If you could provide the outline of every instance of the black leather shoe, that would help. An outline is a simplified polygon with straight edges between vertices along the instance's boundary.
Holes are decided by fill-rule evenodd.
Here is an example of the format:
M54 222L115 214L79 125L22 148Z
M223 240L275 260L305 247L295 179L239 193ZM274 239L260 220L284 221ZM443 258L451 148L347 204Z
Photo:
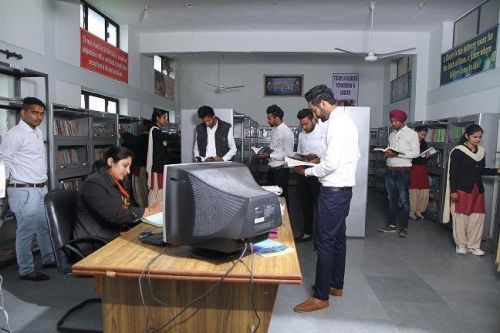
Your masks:
M53 263L42 264L42 266L41 267L45 269L50 268L57 268L57 265L54 261Z
M22 280L41 281L48 280L50 277L40 272L34 271L34 272L24 275L19 275L20 279Z

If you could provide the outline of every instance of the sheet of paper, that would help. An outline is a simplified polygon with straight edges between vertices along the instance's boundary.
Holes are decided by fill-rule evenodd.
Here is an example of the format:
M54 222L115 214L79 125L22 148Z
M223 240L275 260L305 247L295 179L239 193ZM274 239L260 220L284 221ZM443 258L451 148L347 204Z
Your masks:
M285 157L285 163L289 166L287 167L292 168L298 166L315 166L318 165L310 162L306 162L294 159L289 157Z
M256 154L260 153L259 152L262 148L263 147L257 148L259 147L251 147L252 151Z
M162 212L161 212L145 217L143 217L142 220L144 222L152 225L158 227L163 227L164 219L164 213Z
M278 195L280 195L282 192L282 188L276 185L266 185L264 186L260 186L265 190L274 193Z

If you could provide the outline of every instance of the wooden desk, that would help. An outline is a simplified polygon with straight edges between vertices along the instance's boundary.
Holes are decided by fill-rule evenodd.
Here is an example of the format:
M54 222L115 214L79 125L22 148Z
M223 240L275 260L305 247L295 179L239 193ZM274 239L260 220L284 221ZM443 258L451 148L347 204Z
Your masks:
M138 279L146 266L163 248L142 244L137 240L140 232L148 230L158 232L162 230L146 224L141 224L79 262L73 266L73 274L94 276L98 292L102 295L103 307L103 324L104 332L148 332L146 326L146 312L148 313L150 330L164 325L187 304L205 292L219 280L233 264L229 262L209 262L188 257L188 247L170 247L150 266L149 275L154 296L169 306L161 305L151 297L147 276L143 277L142 286L146 307L142 304L139 288ZM250 273L243 264L238 263L222 284L187 310L171 324L158 332L250 332L251 327L258 323L253 309L250 288ZM267 332L277 293L279 284L301 284L302 277L296 252L266 258L253 254L253 271L255 307L261 321L258 332ZM290 247L295 248L288 216L285 214L278 240ZM251 265L251 256L247 255L243 259L247 266Z

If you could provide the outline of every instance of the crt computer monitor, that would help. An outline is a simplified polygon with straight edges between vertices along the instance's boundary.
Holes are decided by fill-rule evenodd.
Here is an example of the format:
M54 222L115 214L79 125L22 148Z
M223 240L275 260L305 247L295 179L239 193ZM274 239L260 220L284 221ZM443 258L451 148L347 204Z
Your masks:
M164 241L173 245L188 245L194 248L225 253L233 253L242 249L244 245L244 240L264 234L282 223L280 204L277 195L261 188L255 181L247 166L243 164L230 162L216 162L214 163L192 163L165 165L163 190L164 200L164 228L163 233Z

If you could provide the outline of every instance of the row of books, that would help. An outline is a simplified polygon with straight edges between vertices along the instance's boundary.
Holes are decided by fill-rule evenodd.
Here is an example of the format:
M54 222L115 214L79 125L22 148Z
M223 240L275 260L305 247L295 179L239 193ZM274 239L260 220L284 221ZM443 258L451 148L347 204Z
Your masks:
M465 127L460 127L452 126L450 132L450 139L452 140L456 140L460 139L462 135L463 135L465 131Z
M56 157L57 165L62 166L79 164L80 161L79 158L77 149L67 148L69 149L64 149L56 151Z
M444 128L430 128L428 133L427 138L429 138L429 141L434 142L444 142L447 140L446 137L446 129Z
M68 136L77 136L78 134L78 124L76 120L70 120L56 119L55 122L55 135Z

